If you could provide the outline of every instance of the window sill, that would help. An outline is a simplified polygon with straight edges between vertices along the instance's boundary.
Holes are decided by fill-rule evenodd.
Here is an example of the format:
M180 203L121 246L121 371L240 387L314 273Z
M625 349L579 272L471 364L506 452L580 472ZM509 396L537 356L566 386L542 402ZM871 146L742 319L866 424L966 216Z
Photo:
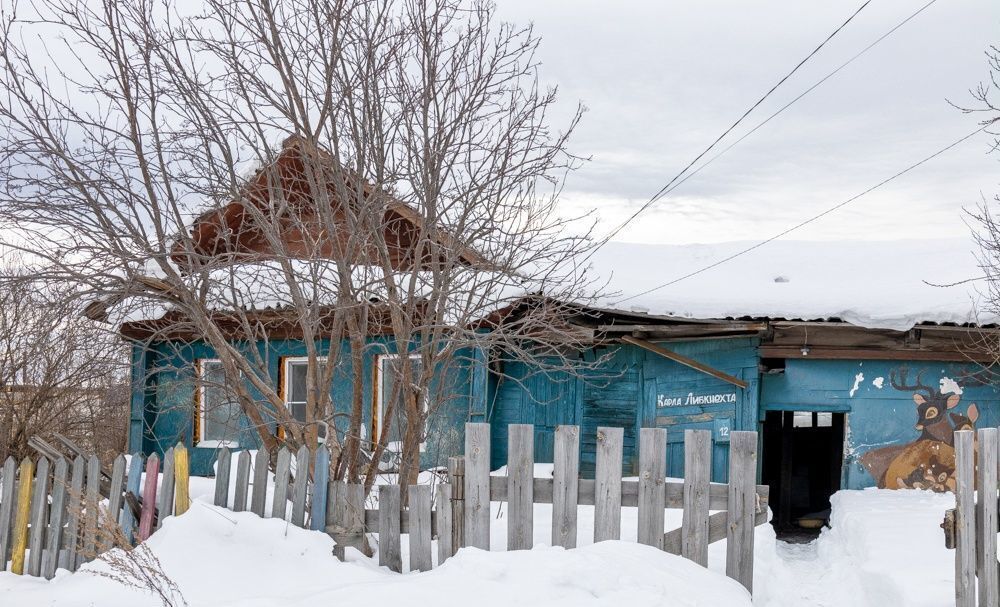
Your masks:
M215 440L203 440L198 442L194 447L198 448L219 449L224 447L232 449L240 446L237 441Z

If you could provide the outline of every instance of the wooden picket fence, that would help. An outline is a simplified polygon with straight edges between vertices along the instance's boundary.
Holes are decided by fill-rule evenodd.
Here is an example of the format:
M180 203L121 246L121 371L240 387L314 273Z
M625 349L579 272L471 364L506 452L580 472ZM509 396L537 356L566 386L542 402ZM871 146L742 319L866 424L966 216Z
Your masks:
M124 454L114 460L110 473L103 470L97 456L50 460L44 456L35 461L26 457L19 465L9 457L0 471L0 570L6 569L9 561L12 573L53 578L58 567L73 571L112 546L113 540L101 530L106 522L115 521L126 542L135 543L148 538L159 526L160 519L173 513L180 514L188 509L188 456L186 448L181 445L165 453L160 494L156 494L161 462L156 454L146 459L134 453L128 466ZM147 475L145 486L139 487L143 470Z
M974 432L969 430L955 432L955 509L946 512L943 525L946 547L955 549L955 594L957 607L1000 607L1000 567L997 560L998 506L998 428L983 428Z
M329 480L329 451L279 450L272 468L268 452L238 451L235 468L228 448L219 450L214 505L286 520L292 525L330 533L336 541L335 555L343 559L345 547L363 547L366 537L378 538L379 564L402 572L401 535L409 534L409 570L426 572L434 566L432 543L436 538L440 564L466 546L490 550L490 502L507 502L507 550L531 549L534 542L533 504L552 504L551 544L569 548L577 546L579 506L594 506L594 541L621 539L622 508L638 507L638 541L707 565L709 543L727 539L726 573L752 591L754 526L766 522L768 487L756 485L757 433L733 432L730 439L729 484L711 483L711 432L686 430L683 482L666 480L667 430L647 428L640 431L638 480L623 479L623 428L598 428L595 479L579 478L579 426L559 426L555 432L553 477L534 478L534 428L530 425L509 425L507 476L490 475L490 425L466 424L465 456L449 458L447 483L408 486L405 508L400 485L380 485L376 507L367 508L363 485ZM180 444L160 458L133 455L126 475L126 459L120 455L107 475L96 458L57 461L51 471L48 459L24 460L19 467L9 458L0 478L0 567L11 561L11 571L52 578L57 566L72 570L104 550L98 531L101 520L118 522L128 541L141 542L151 535L165 516L183 514L189 507L188 451ZM682 527L664 533L665 509L683 509ZM273 467L273 486L267 479ZM142 471L147 477L140 488Z

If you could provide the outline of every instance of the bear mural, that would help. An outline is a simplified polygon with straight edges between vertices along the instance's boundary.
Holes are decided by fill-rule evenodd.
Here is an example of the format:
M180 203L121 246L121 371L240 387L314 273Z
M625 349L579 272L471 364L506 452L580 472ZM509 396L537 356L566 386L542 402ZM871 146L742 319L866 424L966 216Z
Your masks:
M914 441L899 445L893 445L871 450L861 456L860 461L881 488L898 489L906 488L931 490L939 492L955 490L955 468L954 431L974 429L979 416L977 404L970 404L963 415L954 410L960 405L961 397L958 393L946 394L940 390L922 383L922 374L918 374L914 383L909 385L906 368L890 374L890 384L895 390L913 393L912 399L916 407L917 419L915 428L920 434Z

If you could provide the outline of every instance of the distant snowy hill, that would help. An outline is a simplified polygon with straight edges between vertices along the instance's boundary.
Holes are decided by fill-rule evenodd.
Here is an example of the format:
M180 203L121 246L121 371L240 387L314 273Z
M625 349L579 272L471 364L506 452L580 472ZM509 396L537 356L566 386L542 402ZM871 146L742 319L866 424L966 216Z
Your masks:
M759 317L810 320L840 319L863 327L906 330L921 322L990 324L998 322L997 316L984 310L982 294L986 286L981 280L948 287L931 286L958 282L983 276L976 257L976 245L970 238L884 241L775 241L670 286L652 290L661 285L722 260L755 244L747 241L704 245L654 245L611 242L591 259L593 278L607 281L600 307L659 315L698 318Z

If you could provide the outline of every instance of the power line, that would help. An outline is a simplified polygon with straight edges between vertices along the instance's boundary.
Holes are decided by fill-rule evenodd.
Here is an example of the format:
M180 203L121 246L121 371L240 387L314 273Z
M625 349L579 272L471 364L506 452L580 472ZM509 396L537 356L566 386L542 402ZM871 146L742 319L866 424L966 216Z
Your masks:
M836 211L850 203L908 173L918 167L955 147L979 133L984 131L996 121L992 121L940 149L865 190L843 201L760 242L750 246L724 258L665 283L635 294L617 301L614 306L648 294L675 284L681 281L717 267L763 246Z
M791 70L784 76L749 108L731 125L708 146L691 161L664 186L626 220L612 231L597 248L609 241L637 217L653 204L686 172L733 130L777 89L801 68L808 61L815 55L854 19L872 0L865 0L854 12Z
M931 0L846 61L755 126L736 140L724 148L682 179L667 189L663 189L652 199L653 204L680 186L755 132L764 126L795 103L859 58L937 1Z

